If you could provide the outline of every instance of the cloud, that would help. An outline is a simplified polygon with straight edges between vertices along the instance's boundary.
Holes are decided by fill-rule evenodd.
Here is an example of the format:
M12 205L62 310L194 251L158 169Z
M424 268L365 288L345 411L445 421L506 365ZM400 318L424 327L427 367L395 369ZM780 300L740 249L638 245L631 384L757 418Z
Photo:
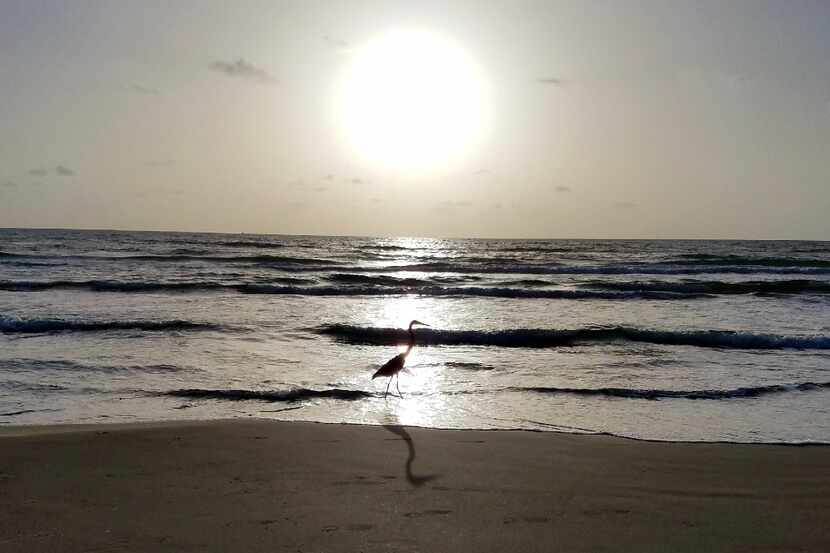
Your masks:
M332 35L324 35L322 38L326 45L331 48L337 50L345 51L349 49L349 43L345 40L341 38L330 36Z
M61 165L57 165L54 169L54 174L60 176L75 176L76 172L68 167ZM36 168L28 171L29 175L37 177L42 177L46 176L52 172L45 168Z
M128 89L133 92L140 94L147 95L157 95L162 92L158 89L144 86L139 84L134 83L129 85Z
M0 186L8 188L16 187L17 185L18 184L12 181L8 180L1 183L0 182Z
M623 202L618 202L614 203L614 207L622 209L629 209L637 207L637 204L632 202L626 201L621 201Z
M145 162L145 165L153 167L164 167L171 166L176 164L176 160L172 159L166 159L162 160L152 160Z
M268 72L248 62L241 58L231 62L220 61L214 61L208 65L210 69L224 74L230 77L236 77L262 83L272 83L276 81Z
M564 86L566 81L560 78L554 77L543 77L535 79L538 84L554 86Z
M332 174L328 174L321 178L324 180L330 181L334 179L334 175Z
M315 192L320 193L324 192L328 190L328 187L326 186L318 186L314 188L314 190Z
M375 204L383 203L384 200L381 198L377 197L374 197L370 198L370 203Z
M481 168L473 173L473 175L478 176L489 175L493 173L489 170L484 168Z
M364 184L364 182L362 179L358 178L354 178L350 180L352 184Z
M555 187L555 191L561 193L568 193L572 191L572 189L568 186L560 185Z

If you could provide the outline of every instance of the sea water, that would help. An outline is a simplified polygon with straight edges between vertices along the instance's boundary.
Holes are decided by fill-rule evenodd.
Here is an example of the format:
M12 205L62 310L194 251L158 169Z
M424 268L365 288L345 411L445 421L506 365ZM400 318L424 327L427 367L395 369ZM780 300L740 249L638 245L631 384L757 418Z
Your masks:
M755 442L830 442L830 243L789 241L510 240L334 237L0 229L0 424L92 423L249 417L371 424L400 424L444 428L516 429L613 434L644 439ZM405 370L384 396L388 378L370 378L380 365L406 348L408 322L415 318L432 326L415 330L416 343Z

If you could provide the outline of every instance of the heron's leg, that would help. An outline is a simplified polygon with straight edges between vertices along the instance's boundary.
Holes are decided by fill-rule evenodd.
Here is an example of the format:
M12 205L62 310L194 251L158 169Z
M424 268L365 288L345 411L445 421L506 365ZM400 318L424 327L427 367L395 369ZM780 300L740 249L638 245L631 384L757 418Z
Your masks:
M396 385L399 396L399 397L403 398L403 397L400 391L399 384L399 373L396 373Z
M384 398L386 398L388 393L389 388L391 384L392 377L391 376L388 382L386 390L384 394Z

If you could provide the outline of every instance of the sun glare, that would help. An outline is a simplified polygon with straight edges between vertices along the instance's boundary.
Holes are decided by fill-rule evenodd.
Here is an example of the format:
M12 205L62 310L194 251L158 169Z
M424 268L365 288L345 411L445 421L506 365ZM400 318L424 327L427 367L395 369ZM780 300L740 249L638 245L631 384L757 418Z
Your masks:
M461 156L483 137L488 121L485 81L477 65L460 47L433 33L412 31L408 32L393 32L377 37L355 51L342 79L337 99L337 113L342 129L357 152L368 161L388 168L418 170L427 169Z

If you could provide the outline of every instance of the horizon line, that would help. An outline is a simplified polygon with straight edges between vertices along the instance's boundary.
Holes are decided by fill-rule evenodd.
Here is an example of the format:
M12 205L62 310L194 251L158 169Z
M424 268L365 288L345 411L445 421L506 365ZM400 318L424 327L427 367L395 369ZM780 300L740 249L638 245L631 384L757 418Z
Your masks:
M444 236L388 235L332 234L259 232L250 232L240 231L234 232L207 230L193 231L189 230L141 229L90 228L56 227L0 227L0 231L62 231L95 232L146 233L235 235L298 237L331 238L386 239L421 239L444 240L467 240L518 241L522 240L555 241L571 240L584 241L709 241L736 242L817 242L821 243L830 242L830 239L776 238L702 238L672 237L668 238L594 237L499 237L473 236Z

